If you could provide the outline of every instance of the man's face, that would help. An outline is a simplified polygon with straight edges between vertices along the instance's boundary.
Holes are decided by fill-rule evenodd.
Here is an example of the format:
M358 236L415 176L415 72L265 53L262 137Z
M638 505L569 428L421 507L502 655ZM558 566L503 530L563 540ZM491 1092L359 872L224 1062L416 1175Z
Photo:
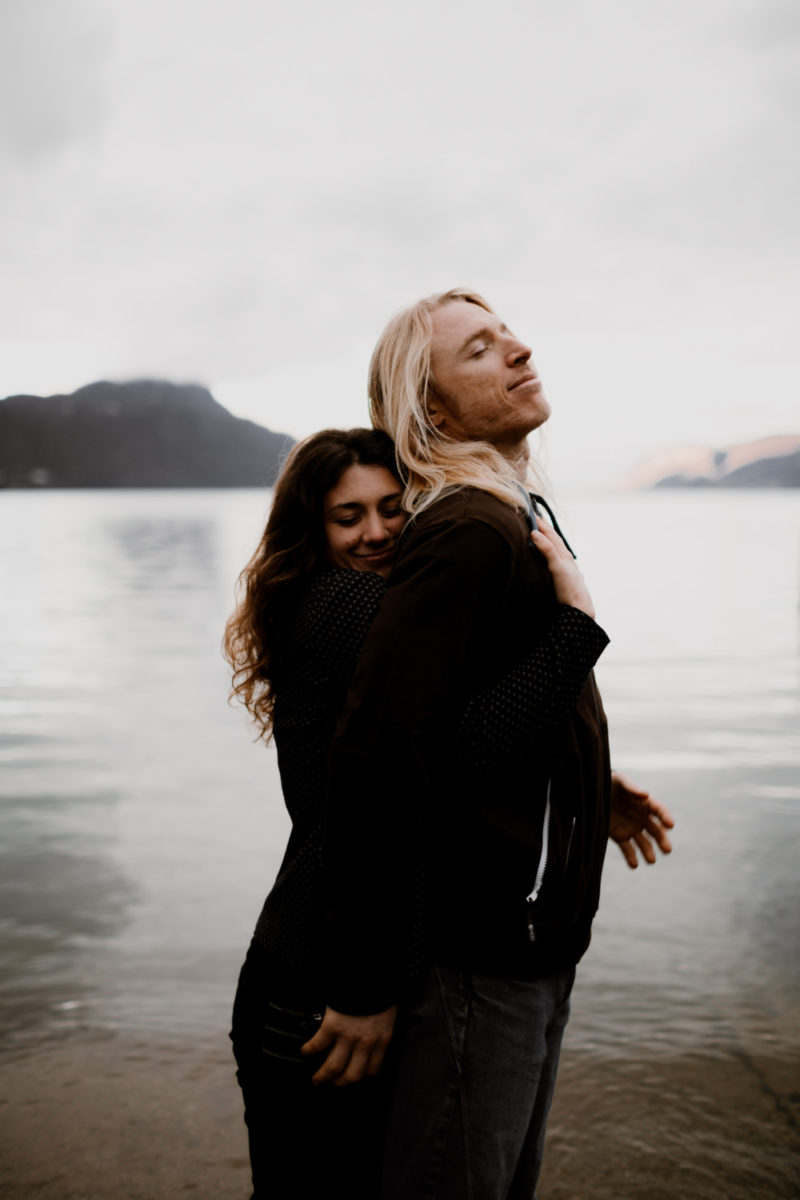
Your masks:
M495 315L472 303L456 300L434 310L432 316L431 366L434 386L428 408L431 420L436 427L456 440L486 440L502 452L514 451L530 433L546 421L551 412L537 373L530 361L531 350L517 339Z

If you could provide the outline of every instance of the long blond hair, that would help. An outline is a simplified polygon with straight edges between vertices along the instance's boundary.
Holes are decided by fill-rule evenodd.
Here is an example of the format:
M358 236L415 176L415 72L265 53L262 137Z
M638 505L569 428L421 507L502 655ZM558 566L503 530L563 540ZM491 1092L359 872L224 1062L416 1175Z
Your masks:
M457 441L433 426L427 412L427 401L434 383L431 370L432 312L446 304L459 301L476 305L493 314L492 308L482 296L468 289L457 288L429 296L400 312L387 324L372 354L369 375L369 408L373 425L389 434L395 443L398 464L406 480L405 507L413 514L419 513L444 495L461 487L469 486L488 492L513 508L524 512L525 504L513 466L490 443L483 441Z

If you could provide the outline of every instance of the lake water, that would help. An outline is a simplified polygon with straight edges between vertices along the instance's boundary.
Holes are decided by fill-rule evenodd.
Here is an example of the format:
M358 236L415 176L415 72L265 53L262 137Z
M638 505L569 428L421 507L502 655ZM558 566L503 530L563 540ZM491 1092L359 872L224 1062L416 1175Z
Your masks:
M612 642L597 670L609 714L615 763L666 801L677 821L674 855L634 874L611 846L593 944L581 967L551 1130L544 1194L554 1200L592 1197L788 1197L798 1195L798 858L800 847L800 729L798 697L798 601L800 597L800 492L662 492L647 495L567 496L560 510ZM118 1033L180 1044L218 1045L225 1032L236 972L287 836L273 751L254 743L243 713L226 705L228 680L218 647L235 580L262 528L267 496L249 491L58 492L0 492L0 614L4 650L0 672L0 1028L5 1059L17 1059L46 1044Z

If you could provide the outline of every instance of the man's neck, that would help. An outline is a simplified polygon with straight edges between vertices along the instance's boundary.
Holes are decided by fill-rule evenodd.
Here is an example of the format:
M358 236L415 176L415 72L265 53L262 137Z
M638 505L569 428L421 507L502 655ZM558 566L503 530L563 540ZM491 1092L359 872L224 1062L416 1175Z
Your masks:
M528 476L528 469L530 454L530 449L527 437L520 442L509 445L495 445L498 452L508 461L520 483L525 484Z

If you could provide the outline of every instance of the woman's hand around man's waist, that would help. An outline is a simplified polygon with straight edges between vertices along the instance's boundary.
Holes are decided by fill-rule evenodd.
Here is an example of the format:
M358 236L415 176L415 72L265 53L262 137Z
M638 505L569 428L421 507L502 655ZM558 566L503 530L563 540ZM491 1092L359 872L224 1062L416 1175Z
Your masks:
M383 1012L359 1016L347 1015L326 1007L322 1024L312 1039L301 1047L301 1053L310 1056L327 1051L325 1060L312 1078L314 1085L329 1084L336 1086L345 1086L378 1074L391 1038L397 1014L397 1006L393 1005Z

